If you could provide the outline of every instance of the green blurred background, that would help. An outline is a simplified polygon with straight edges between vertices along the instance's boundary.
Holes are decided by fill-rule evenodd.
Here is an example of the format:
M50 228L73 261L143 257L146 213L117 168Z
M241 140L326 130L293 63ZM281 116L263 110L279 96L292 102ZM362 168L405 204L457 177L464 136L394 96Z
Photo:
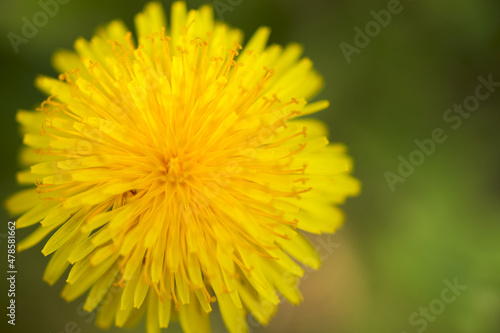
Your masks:
M308 273L301 286L305 301L299 306L283 305L267 328L251 327L251 332L428 332L491 333L500 332L500 151L500 90L493 93L455 131L443 119L444 111L474 94L480 75L500 82L500 2L496 0L407 0L400 2L403 10L362 49L347 62L339 45L343 42L353 45L356 25L362 29L373 19L369 11L387 9L387 1L232 0L232 9L223 12L223 19L249 35L262 24L273 28L271 42L285 44L294 40L305 46L306 54L325 77L326 85L318 98L331 100L331 107L317 116L330 124L332 141L346 142L355 161L355 174L363 183L362 196L346 201L346 225L333 236L309 237L318 244L332 243L320 271ZM0 6L1 126L1 200L16 190L17 150L22 141L14 118L17 108L35 108L45 97L33 87L36 74L57 75L50 65L51 54L59 47L71 48L74 40L81 35L90 39L96 26L121 17L131 28L134 14L141 10L146 1L121 1L73 0L59 7L59 11L16 55L6 36L10 32L20 33L23 16L30 18L41 9L36 1L1 0ZM100 332L92 323L91 315L81 312L81 299L68 304L59 296L63 282L51 287L41 280L46 262L38 247L17 255L17 332ZM406 180L391 190L383 174L388 171L397 173L400 155L407 159L417 147L413 141L429 138L434 128L442 128L448 137ZM438 307L445 280L455 281L468 288L443 310ZM2 210L1 249L6 252L5 234L10 217ZM429 305L440 313L425 320L418 312ZM213 332L225 332L218 315L213 315ZM188 7L195 8L208 1L188 0ZM2 300L6 300L7 286L2 282ZM17 241L30 231L20 229ZM129 332L144 332L143 324ZM178 324L172 324L172 332L179 330ZM4 313L1 326L7 327ZM163 1L168 10L171 1Z

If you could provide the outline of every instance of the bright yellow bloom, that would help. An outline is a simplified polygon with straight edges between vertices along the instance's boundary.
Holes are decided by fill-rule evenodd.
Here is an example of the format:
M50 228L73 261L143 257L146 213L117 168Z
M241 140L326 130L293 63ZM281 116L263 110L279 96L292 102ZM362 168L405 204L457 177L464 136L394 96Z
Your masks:
M19 183L37 185L20 192L8 200L7 205L12 214L24 214L16 221L19 229L40 223L37 230L17 245L19 250L30 248L55 230L41 252L52 255L43 279L52 285L72 265L62 296L69 301L89 291L84 308L90 312L100 306L96 323L102 327L132 325L146 312L147 331L151 333L168 326L171 317L178 319L186 332L208 332L211 303L217 301L229 332L247 332L245 316L248 310L261 324L267 324L280 301L277 292L295 305L302 300L296 284L304 271L291 257L316 269L320 264L319 255L298 229L313 233L334 232L343 222L342 212L335 206L359 191L359 183L348 175L352 165L342 145L328 143L326 127L318 120L298 118L326 108L328 101L306 103L322 86L322 79L313 69L310 59L300 59L302 49L297 45L265 47L270 29L260 28L242 49L242 32L214 21L210 5L187 12L185 3L177 2L172 7L171 21L168 27L160 3L151 3L136 17L137 43L121 21L114 21L102 29L89 41L77 39L74 51L60 51L55 55L54 66L62 73L58 79L42 77L35 83L50 96L36 111L19 111L17 118L22 126L26 148L21 154L23 163L31 168L18 174Z

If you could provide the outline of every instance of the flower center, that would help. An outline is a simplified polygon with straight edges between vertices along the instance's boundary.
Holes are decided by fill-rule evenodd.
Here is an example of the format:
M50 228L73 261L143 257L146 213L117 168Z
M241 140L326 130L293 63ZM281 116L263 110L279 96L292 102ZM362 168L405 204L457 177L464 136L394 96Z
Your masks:
M181 160L177 157L173 157L168 160L167 165L167 180L172 183L183 183L184 181L182 164Z

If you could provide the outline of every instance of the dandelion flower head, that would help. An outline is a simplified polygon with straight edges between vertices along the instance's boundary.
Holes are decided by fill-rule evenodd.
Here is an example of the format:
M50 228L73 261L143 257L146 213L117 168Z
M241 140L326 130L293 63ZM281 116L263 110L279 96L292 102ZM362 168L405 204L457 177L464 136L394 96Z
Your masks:
M12 196L6 204L11 213L19 216L17 228L38 225L36 230L18 244L18 250L28 249L48 237L41 253L51 257L43 277L51 285L64 275L67 283L61 294L68 301L87 293L84 309L90 312L98 308L96 323L101 327L133 325L144 317L148 333L157 332L175 318L186 332L210 332L209 314L215 301L229 332L247 332L246 316L249 312L262 325L268 324L282 297L296 305L302 300L297 285L305 270L300 263L316 269L320 264L319 254L301 233L332 233L342 224L343 214L337 206L360 191L358 182L350 176L351 163L343 145L328 143L327 129L321 121L302 117L329 107L327 101L308 102L322 86L322 77L315 72L309 59L301 58L302 48L296 44L267 46L269 28L259 28L244 46L242 32L214 20L212 7L208 6L188 11L182 1L172 5L169 25L160 3L151 3L135 18L136 38L121 21L114 21L98 30L92 40L78 39L73 50L58 51L54 57L54 67L61 73L58 78L39 77L35 84L49 96L36 110L20 110L16 116L25 138L20 160L26 169L18 174L18 182L32 186Z

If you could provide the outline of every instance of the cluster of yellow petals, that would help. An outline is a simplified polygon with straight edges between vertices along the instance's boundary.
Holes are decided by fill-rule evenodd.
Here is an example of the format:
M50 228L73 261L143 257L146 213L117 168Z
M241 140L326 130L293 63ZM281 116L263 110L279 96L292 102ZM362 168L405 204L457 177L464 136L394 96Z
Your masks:
M172 5L170 26L159 3L151 3L136 17L137 43L122 22L115 21L104 27L89 41L78 39L74 51L59 51L54 58L55 67L62 73L58 79L40 77L36 84L50 96L36 111L19 111L18 120L22 126L26 148L22 153L22 163L31 167L17 176L21 183L38 185L13 195L6 204L13 214L24 214L16 221L19 228L41 223L35 232L18 244L19 251L33 246L54 231L42 251L44 255L52 254L43 279L52 284L71 266L62 295L71 301L88 291L84 309L90 311L98 308L97 324L102 327L132 325L146 313L147 332L152 333L168 326L171 317L177 317L186 332L208 332L211 304L216 300L230 333L247 331L245 317L248 310L262 325L268 322L280 301L278 293L295 305L302 300L296 284L305 271L294 259L314 268L320 265L319 255L298 229L313 233L334 232L343 222L342 212L335 206L359 191L359 183L348 175L352 167L342 145L328 144L326 127L318 120L298 118L328 107L327 101L306 103L322 86L322 79L313 69L310 59L301 59L301 47L295 44L283 48L277 45L266 47L269 29L260 28L242 49L242 33L214 20L210 5L188 12L183 2Z

